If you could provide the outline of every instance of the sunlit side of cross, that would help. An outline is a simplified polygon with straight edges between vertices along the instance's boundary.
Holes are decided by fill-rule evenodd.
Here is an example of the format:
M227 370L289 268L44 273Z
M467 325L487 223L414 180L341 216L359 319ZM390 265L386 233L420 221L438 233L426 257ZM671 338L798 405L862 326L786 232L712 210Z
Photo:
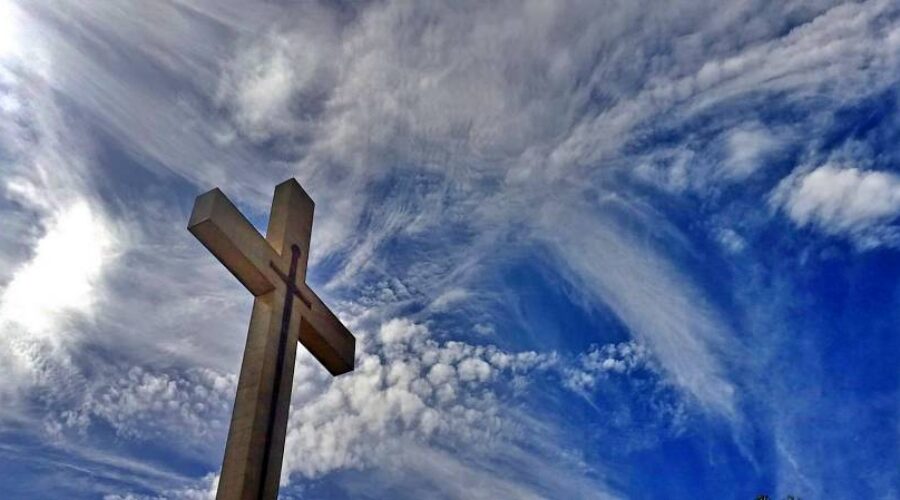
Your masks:
M293 178L276 186L266 237L262 237L218 188L201 195L196 199L188 228L255 297L218 490L217 499L273 499L277 497L298 340L335 376L353 370L355 338L305 282L314 209L314 202Z

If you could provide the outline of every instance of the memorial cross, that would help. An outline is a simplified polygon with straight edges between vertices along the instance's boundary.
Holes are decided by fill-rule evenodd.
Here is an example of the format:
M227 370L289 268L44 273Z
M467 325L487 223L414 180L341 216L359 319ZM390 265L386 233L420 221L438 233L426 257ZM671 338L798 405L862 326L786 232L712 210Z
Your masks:
M314 209L314 202L293 178L278 185L275 190L266 236L262 236L217 187L197 197L187 228L255 297L216 499L273 499L277 497L289 409L297 342L301 343L335 376L353 370L355 338L305 282Z

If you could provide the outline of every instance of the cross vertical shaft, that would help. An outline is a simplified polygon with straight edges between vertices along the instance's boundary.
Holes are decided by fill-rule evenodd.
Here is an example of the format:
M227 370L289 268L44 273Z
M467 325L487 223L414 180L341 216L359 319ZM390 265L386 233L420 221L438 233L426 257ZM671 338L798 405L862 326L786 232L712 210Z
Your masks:
M300 247L295 244L291 246L291 261L288 275L285 280L286 290L284 294L284 300L279 338L278 342L276 360L274 386L270 403L270 408L277 408L281 387L282 377L277 375L284 372L285 364L285 351L287 347L291 320L292 304L297 288L295 283L298 263L301 253ZM276 412L270 412L264 450L271 450L276 428ZM261 466L263 479L269 475L271 453L264 453ZM265 492L266 482L262 481L259 486L259 497L263 498Z
M292 320L287 303L277 300L276 291L255 299L240 375L216 499L225 500L273 499L277 496L296 352L297 329L290 326ZM285 319L289 327L282 327Z

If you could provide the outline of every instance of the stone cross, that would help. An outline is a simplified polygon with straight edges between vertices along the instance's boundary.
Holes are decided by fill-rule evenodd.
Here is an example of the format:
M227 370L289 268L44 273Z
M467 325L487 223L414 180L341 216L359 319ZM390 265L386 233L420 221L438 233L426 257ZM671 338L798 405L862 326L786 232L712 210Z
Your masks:
M305 282L314 208L314 202L293 178L276 186L265 239L217 187L197 197L187 229L255 296L216 499L273 499L277 497L290 402L297 343L301 343L335 376L353 370L355 338Z

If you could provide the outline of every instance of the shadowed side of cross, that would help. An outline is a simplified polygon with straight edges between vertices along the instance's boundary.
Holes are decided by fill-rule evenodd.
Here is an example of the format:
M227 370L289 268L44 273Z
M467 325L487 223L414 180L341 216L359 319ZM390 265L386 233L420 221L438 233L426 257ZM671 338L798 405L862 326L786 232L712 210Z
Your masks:
M335 376L354 369L355 338L305 282L314 208L313 201L293 178L276 187L266 237L262 237L220 190L214 189L199 196L196 200L188 228L255 297L217 496L221 499L245 499L276 498L283 454L297 341L301 343Z

